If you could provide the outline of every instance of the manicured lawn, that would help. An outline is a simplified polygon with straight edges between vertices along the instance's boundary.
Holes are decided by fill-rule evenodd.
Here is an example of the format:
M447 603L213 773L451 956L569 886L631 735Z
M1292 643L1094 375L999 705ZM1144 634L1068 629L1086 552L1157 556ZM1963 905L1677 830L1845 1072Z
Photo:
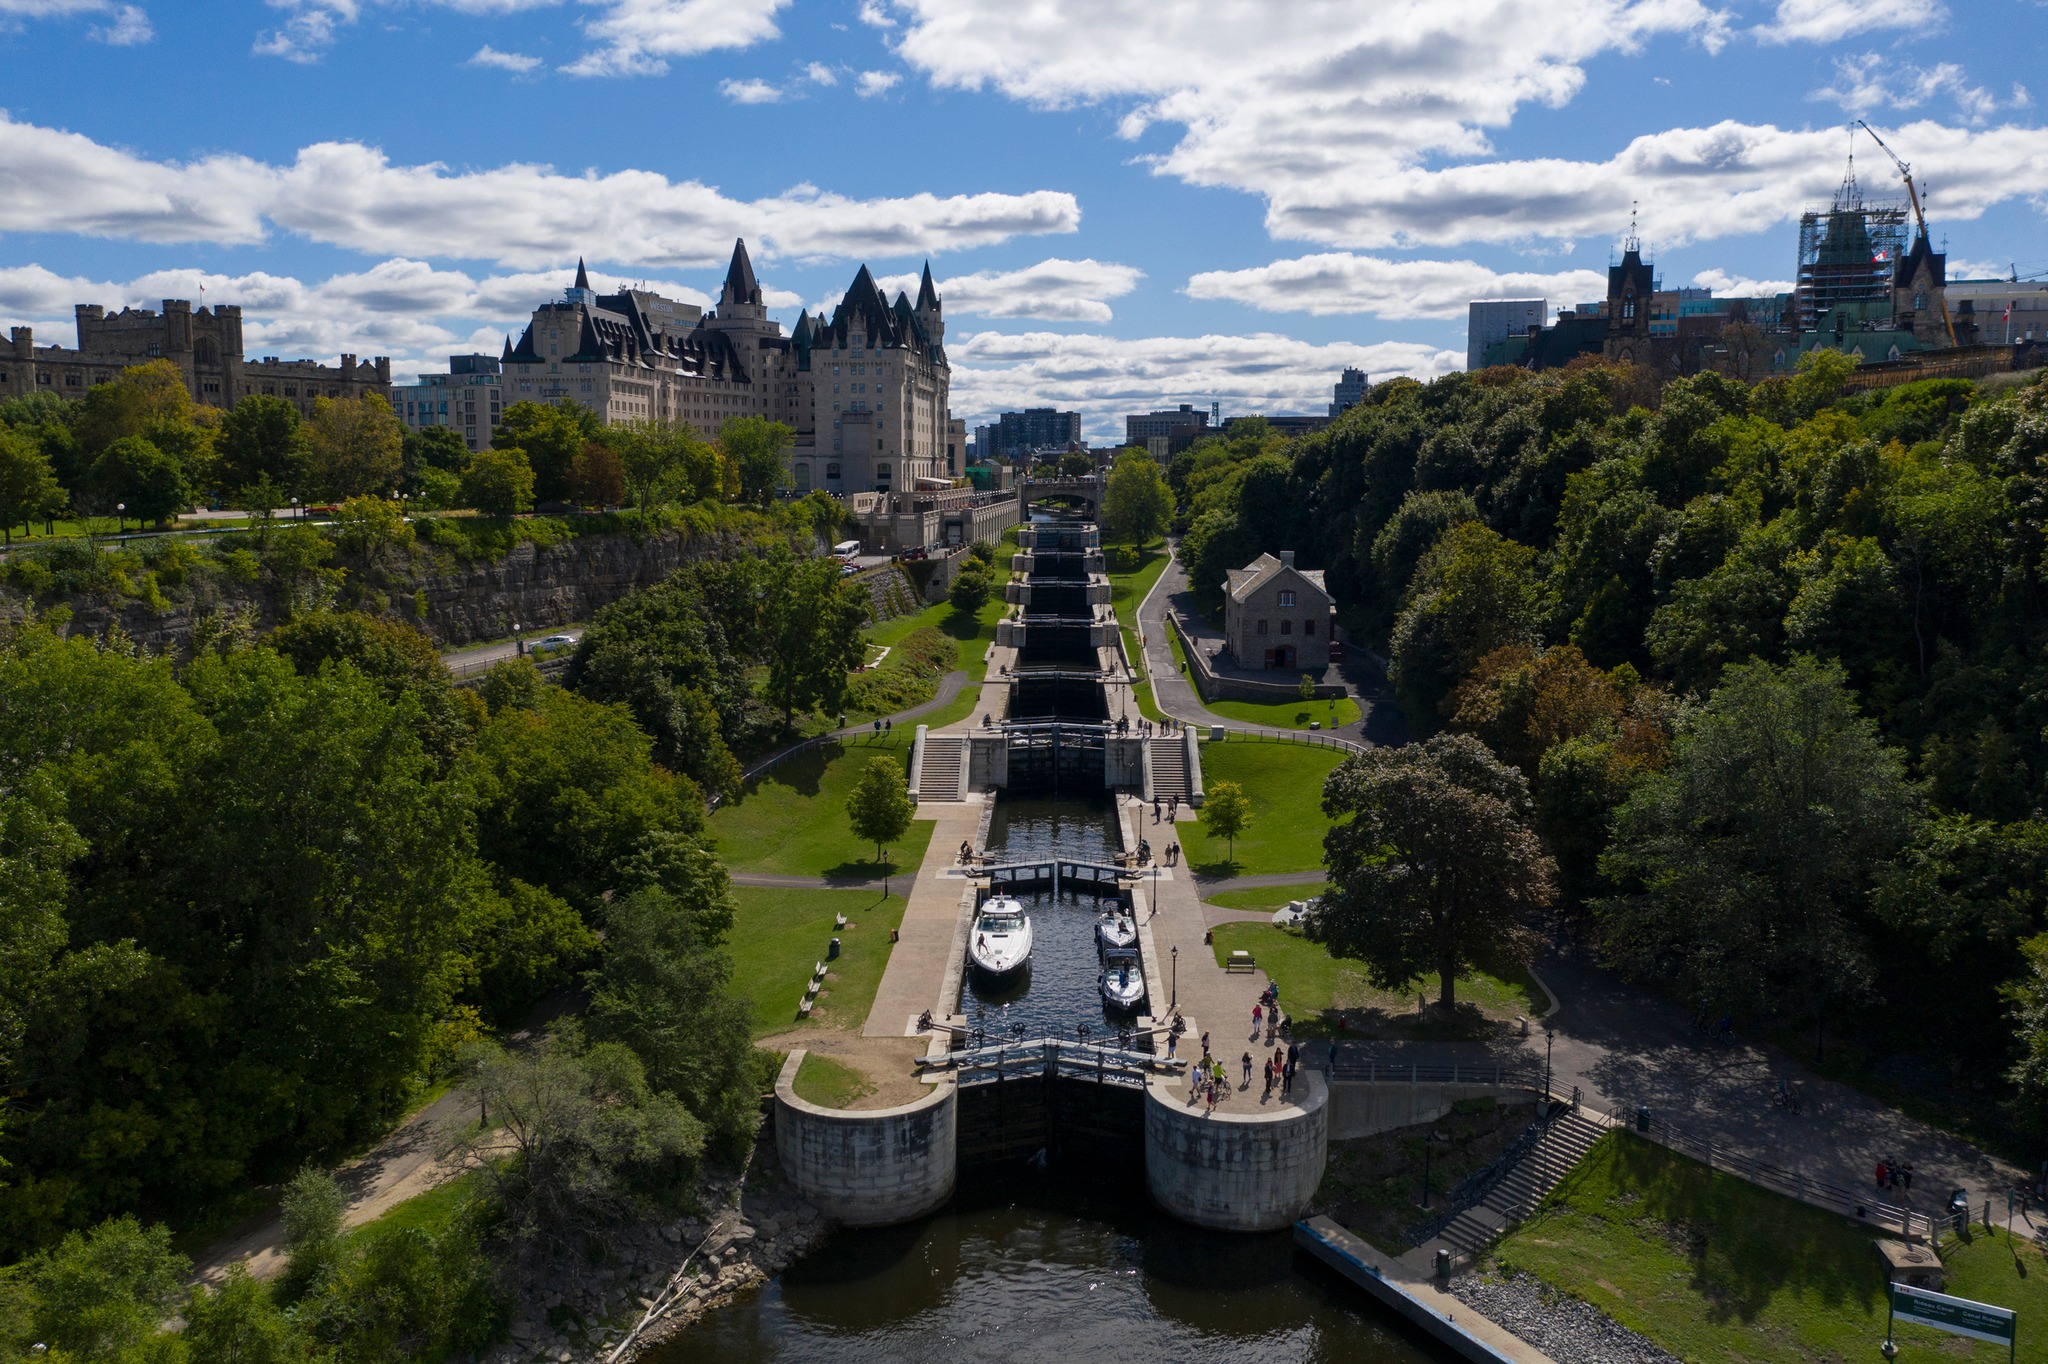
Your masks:
M862 1073L818 1052L807 1052L794 1080L793 1087L798 1097L827 1108L844 1108L873 1091L874 1086Z
M397 1204L375 1219L349 1231L346 1235L353 1237L407 1230L418 1230L437 1235L447 1228L478 1193L478 1174L472 1170Z
M991 598L972 616L964 615L946 602L929 606L918 612L879 623L867 629L866 636L871 645L894 645L916 629L928 626L942 631L959 642L960 662L956 665L977 682L984 677L986 668L984 654L995 638L995 628L1007 607L1003 600L1003 586L1011 575L1007 559L1014 545L999 547L995 578L996 586Z
M1277 910L1293 900L1310 898L1322 894L1326 884L1322 879L1286 885L1247 889L1222 891L1202 897L1208 902L1224 908L1242 910Z
M1621 1131L1603 1139L1537 1214L1497 1245L1496 1258L1589 1302L1692 1364L1818 1364L1878 1358L1886 1322L1885 1297L1870 1230L1844 1218L1762 1190ZM2001 1230L1944 1247L1950 1293L2018 1310L2020 1359L2048 1362L2048 1264L2031 1243L2009 1248ZM1896 1329L1901 1360L2005 1360L2006 1348L1902 1325Z
M790 889L734 886L737 914L728 945L734 964L733 992L751 1000L755 1037L823 1023L856 1030L864 1024L890 952L889 933L900 925L906 901L902 895L882 896L878 891ZM810 1019L798 1023L796 1011L816 962L826 961L829 939L841 938L841 957L828 963L828 975ZM845 914L849 927L835 928L835 915Z
M1413 1016L1416 992L1426 992L1433 1004L1437 991L1433 975L1413 991L1399 993L1374 989L1365 979L1362 963L1332 956L1327 949L1297 933L1268 924L1237 922L1220 924L1213 929L1214 952L1220 965L1232 950L1247 950L1269 976L1280 983L1283 1007L1305 1025L1332 1008L1381 1012L1391 1016ZM1498 1020L1540 1013L1543 992L1520 969L1510 966L1493 971L1474 970L1459 978L1456 992L1458 1001Z
M1112 605L1120 622L1127 626L1135 626L1137 609L1163 572L1168 560L1163 540L1154 542L1134 558L1127 546L1105 546L1105 562L1112 589Z
M845 804L860 773L873 758L884 757L906 770L915 726L901 725L884 738L864 737L821 745L792 756L747 784L738 798L725 802L710 818L707 828L728 868L737 871L863 879L884 874L885 867L873 863L873 846L851 833ZM933 828L931 821L914 819L901 841L886 850L891 873L914 869L921 862Z
M1303 702L1299 700L1269 703L1222 700L1203 703L1206 709L1220 716L1246 725L1265 728L1307 730L1313 721L1326 730L1356 722L1360 717L1360 709L1350 697Z
M915 725L922 724L934 731L968 717L977 705L981 688L977 686L966 686L953 701L929 713L908 722L914 731Z
M1211 838L1198 824L1183 822L1175 826L1188 864L1199 874L1208 877L1286 873L1319 874L1322 868L1322 839L1329 822L1319 809L1323 782L1345 754L1329 748L1281 742L1203 742L1200 749L1205 787L1223 779L1239 783L1251 800L1252 817L1247 831L1234 841L1234 860L1226 861L1226 840Z

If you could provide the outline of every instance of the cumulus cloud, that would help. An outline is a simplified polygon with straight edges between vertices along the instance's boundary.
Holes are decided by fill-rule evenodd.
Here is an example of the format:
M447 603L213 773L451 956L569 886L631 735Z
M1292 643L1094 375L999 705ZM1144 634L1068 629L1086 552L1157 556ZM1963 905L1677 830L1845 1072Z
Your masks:
M803 77L813 83L822 86L835 86L838 82L838 74L828 65L816 61L805 64Z
M255 52L305 64L316 62L336 40L340 28L354 23L361 13L358 0L265 0L273 8L284 11L286 17L277 28L259 32L253 46Z
M1947 18L1947 10L1939 0L1892 0L1886 4L1870 4L1860 0L1779 0L1773 21L1752 30L1762 42L1780 44L1801 41L1827 43L1874 30L1930 27Z
M1463 368L1463 353L1399 340L1370 345L1308 342L1268 333L1130 339L1096 334L980 332L949 339L953 411L979 421L1003 410L1049 405L1082 412L1090 436L1122 438L1124 414L1187 401L1203 406L1218 400L1228 412L1325 412L1337 377L1347 365L1365 369L1375 381L1401 374L1427 379Z
M1020 236L1078 231L1080 209L1073 195L1057 191L856 199L804 184L755 201L731 198L712 186L637 170L572 175L535 163L457 172L437 163L395 166L381 150L348 141L305 146L288 165L217 155L186 163L155 161L75 134L15 121L0 111L0 232L64 230L89 235L167 242L254 243L276 229L367 254L412 253L491 261L515 269L555 263L584 253L623 263L667 267L721 264L742 235L765 257L862 258L968 249Z
M1010 271L984 271L934 280L946 313L1097 323L1109 322L1114 314L1107 301L1130 293L1144 274L1134 267L1091 259L1075 260L1050 258L1028 267ZM915 298L922 276L914 273L879 277L877 284L891 297L900 290Z
M542 63L540 58L515 52L499 51L486 43L465 64L476 67L500 69L516 74L527 74L538 68Z
M2010 99L2003 100L1984 88L1970 83L1962 66L1946 62L1925 69L1883 54L1872 52L1835 59L1835 82L1810 93L1809 99L1834 101L1851 113L1862 114L1881 108L1915 108L1945 94L1953 99L1959 112L1972 123L1980 124L2003 108L2028 107L2032 100L2024 86L2014 83Z
M1464 317L1472 299L1542 297L1552 299L1605 296L1606 277L1588 268L1552 273L1499 272L1470 260L1393 260L1345 252L1312 255L1248 269L1197 273L1188 282L1187 293L1195 299L1231 301L1273 312L1305 312L1318 315L1368 314L1395 319Z
M107 20L88 29L88 37L113 46L124 46L148 43L155 35L146 11L138 6L113 0L0 0L0 29L11 27L13 22L46 19L96 18Z
M758 78L738 79L727 78L719 83L720 92L735 103L744 104L758 104L778 102L783 98L783 91L778 87Z
M901 77L899 73L876 70L869 70L860 72L857 83L857 93L864 98L874 97L885 93L900 83Z
M1709 289L1718 297L1753 298L1793 292L1794 280L1760 280L1734 275L1718 267L1697 272L1692 280L1693 286Z
M605 15L584 21L585 35L600 46L565 68L571 74L589 76L665 74L669 58L690 56L714 50L742 48L780 36L774 17L790 0L611 0Z

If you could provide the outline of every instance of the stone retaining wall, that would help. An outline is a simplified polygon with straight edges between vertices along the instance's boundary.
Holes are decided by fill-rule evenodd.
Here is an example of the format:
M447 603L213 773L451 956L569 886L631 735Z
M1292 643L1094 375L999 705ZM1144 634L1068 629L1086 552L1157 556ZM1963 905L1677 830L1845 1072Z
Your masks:
M774 1121L776 1149L784 1173L809 1203L834 1220L848 1226L887 1226L912 1221L949 1201L956 1185L956 1088L950 1080L936 1085L932 1093L909 1104L881 1110L829 1110L796 1096L793 1083L806 1052L799 1048L790 1053L776 1080Z
M1283 1229L1302 1215L1321 1182L1327 1158L1329 1093L1321 1073L1304 1069L1297 1076L1309 1089L1300 1105L1265 1113L1208 1113L1185 1102L1185 1084L1171 1079L1149 1084L1146 1112L1146 1171L1149 1190L1160 1207L1182 1220L1213 1229L1249 1232Z

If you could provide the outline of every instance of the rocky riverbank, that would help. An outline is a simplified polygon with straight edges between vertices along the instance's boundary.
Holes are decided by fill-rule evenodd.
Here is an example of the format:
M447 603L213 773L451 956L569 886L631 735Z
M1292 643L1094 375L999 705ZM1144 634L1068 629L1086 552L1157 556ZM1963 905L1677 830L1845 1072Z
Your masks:
M1450 1291L1474 1310L1556 1360L1570 1364L1684 1364L1680 1360L1641 1335L1627 1329L1581 1299L1560 1293L1532 1275L1488 1271L1460 1276L1452 1281Z

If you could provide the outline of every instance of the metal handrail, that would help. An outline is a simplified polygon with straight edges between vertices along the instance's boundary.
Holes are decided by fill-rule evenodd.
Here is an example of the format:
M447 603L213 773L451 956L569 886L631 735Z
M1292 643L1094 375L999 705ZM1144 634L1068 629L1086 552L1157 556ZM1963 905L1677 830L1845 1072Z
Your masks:
M1403 1084L1462 1084L1512 1086L1540 1092L1543 1088L1542 1066L1532 1064L1495 1064L1488 1065L1392 1063L1369 1059L1362 1061L1346 1061L1341 1058L1331 1072L1331 1079L1348 1082Z
M1554 1107L1533 1121L1514 1142L1484 1167L1467 1176L1446 1195L1444 1211L1404 1232L1409 1244L1420 1246L1440 1236L1449 1225L1465 1212L1482 1203L1535 1148L1564 1108Z

